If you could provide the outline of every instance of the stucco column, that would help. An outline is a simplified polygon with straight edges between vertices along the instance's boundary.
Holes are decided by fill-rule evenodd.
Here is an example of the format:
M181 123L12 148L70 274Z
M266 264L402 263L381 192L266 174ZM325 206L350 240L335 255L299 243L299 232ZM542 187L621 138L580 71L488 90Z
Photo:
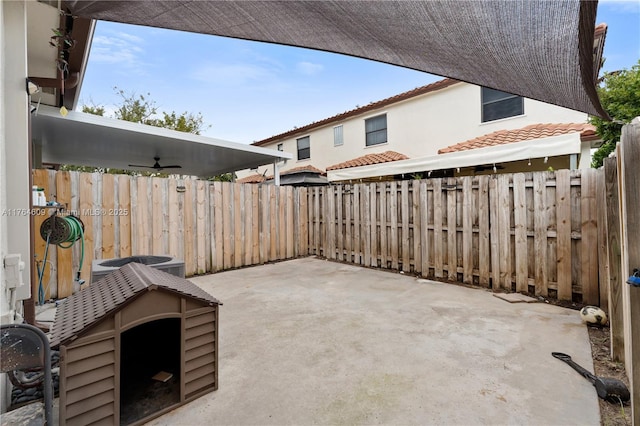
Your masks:
M29 101L25 86L27 74L27 20L26 1L3 1L1 6L2 16L2 28L1 33L2 57L1 66L2 80L0 102L0 164L0 241L0 261L9 253L19 253L25 265L23 279L26 285L17 290L17 299L25 299L30 297L31 267L32 261L30 251L31 247L30 225L31 219L29 215L31 192L30 184L31 180L29 138ZM0 293L2 314L6 314L9 305L8 300L9 294L5 282L4 267L0 274L1 289Z

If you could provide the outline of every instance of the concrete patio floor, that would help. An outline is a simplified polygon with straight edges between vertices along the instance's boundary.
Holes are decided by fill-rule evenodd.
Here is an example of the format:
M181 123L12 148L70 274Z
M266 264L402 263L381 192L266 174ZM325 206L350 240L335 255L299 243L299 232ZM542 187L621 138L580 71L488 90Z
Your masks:
M596 392L591 384L565 364L551 356L552 351L568 352L576 362L593 372L590 344L585 326L580 323L579 312L542 303L509 303L493 296L489 291L418 279L414 277L310 258L306 258L192 278L193 282L221 300L219 354L219 389L152 421L149 425L191 425L422 424L466 425L470 424L599 425L600 418Z

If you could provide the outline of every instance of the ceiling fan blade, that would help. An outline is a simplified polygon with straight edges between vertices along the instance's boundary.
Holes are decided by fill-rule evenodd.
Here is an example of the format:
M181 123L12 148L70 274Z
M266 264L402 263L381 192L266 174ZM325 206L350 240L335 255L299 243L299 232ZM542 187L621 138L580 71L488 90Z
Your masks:
M156 168L152 166L142 165L133 164L129 164L128 167L132 167L147 168L152 168L150 169Z
M173 168L182 168L182 166L178 165L169 165L167 166L160 166L164 169Z

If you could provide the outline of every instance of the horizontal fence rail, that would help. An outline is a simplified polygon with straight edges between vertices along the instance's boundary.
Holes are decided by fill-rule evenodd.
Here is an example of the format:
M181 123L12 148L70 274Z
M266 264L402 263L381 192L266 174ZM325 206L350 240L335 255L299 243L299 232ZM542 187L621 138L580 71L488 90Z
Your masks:
M80 217L85 226L85 258L81 276L89 281L91 260L150 254L167 254L184 260L187 276L309 255L316 255L345 262L409 273L429 278L461 282L500 290L525 292L546 297L606 305L606 294L598 288L598 243L595 170L546 172L372 183L305 188L262 186L196 180L40 170L34 170L34 184L44 188L48 199L54 198ZM46 298L69 296L73 290L73 276L78 267L80 246L76 243L72 249L50 248L43 281L46 285ZM46 242L36 236L36 257L42 260ZM36 235L45 216L35 215Z

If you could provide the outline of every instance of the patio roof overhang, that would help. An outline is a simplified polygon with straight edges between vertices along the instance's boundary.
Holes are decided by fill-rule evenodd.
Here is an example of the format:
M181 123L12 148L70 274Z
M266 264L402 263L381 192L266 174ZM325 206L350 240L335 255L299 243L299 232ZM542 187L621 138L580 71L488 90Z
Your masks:
M252 168L284 159L291 159L292 155L284 152L145 125L78 112L70 111L66 117L61 116L57 108L41 105L32 117L32 136L37 151L41 151L42 163L85 165L89 166L148 171L154 170L128 166L129 164L154 165L154 157L160 157L160 165L182 165L181 169L165 169L163 173L175 173L198 176L212 176L247 168Z
M364 179L375 177L417 173L435 170L442 170L508 162L538 158L568 155L581 153L582 143L580 133L567 134L488 147L396 161L366 166L356 167L326 171L329 182Z
M471 0L377 1L330 0L324 1L193 1L189 0L91 1L64 1L72 14L79 17L164 28L304 47L365 58L449 77L607 118L595 91L602 50L604 34L594 37L597 1L564 0L484 1Z

